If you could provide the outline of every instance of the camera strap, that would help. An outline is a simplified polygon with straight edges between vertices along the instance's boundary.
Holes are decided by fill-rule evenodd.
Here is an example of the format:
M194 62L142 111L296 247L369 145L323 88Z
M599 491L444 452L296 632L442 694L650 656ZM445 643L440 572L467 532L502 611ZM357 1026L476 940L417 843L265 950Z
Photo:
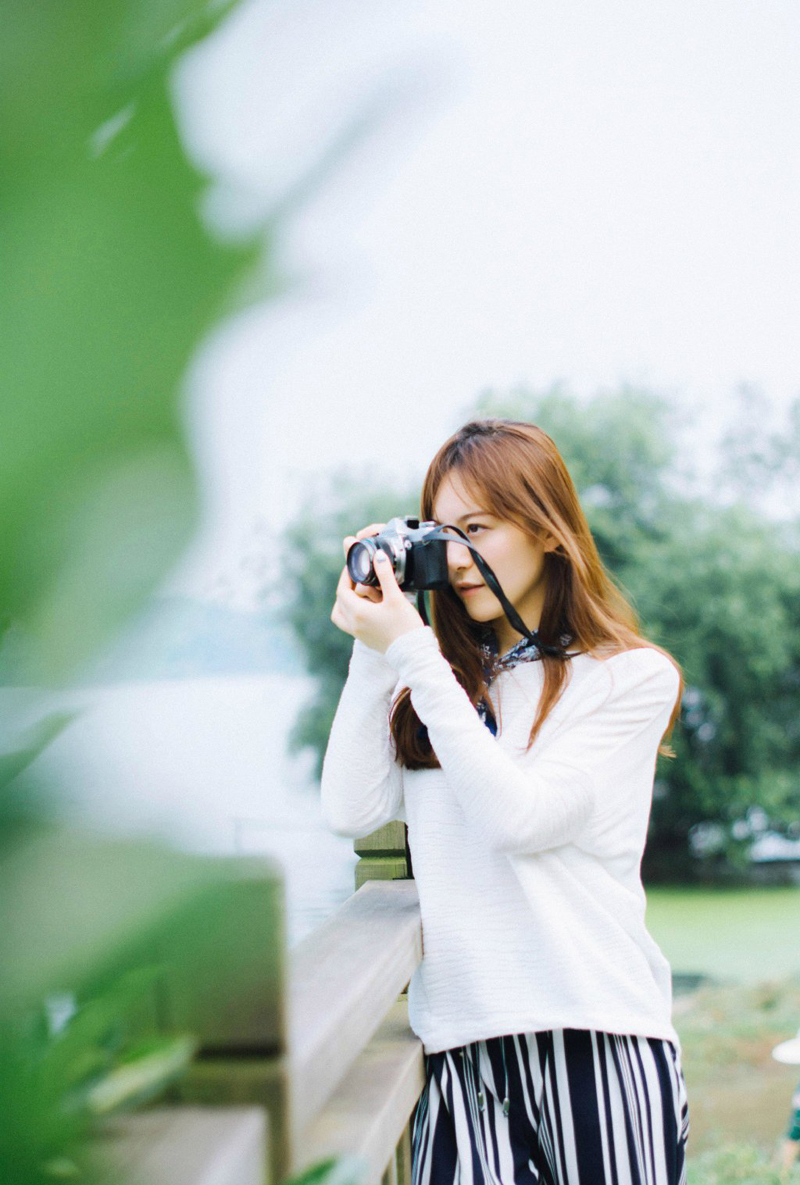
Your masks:
M423 546L438 540L452 540L463 544L473 553L476 565L484 578L487 585L499 600L511 625L529 641L535 644L542 653L562 657L573 657L561 647L547 644L541 642L537 630L530 631L514 607L505 595L500 584L491 568L465 533L453 524L443 524L426 534L420 542ZM425 625L429 624L425 603L425 590L419 589L417 595L417 609ZM454 540L452 535L444 532L455 532L460 538Z

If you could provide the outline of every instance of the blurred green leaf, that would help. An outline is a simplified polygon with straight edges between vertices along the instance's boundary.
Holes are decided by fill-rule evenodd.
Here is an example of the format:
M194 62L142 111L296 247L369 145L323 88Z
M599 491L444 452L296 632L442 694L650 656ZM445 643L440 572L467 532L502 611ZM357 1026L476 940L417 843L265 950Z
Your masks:
M281 1185L363 1185L368 1169L366 1162L361 1157L351 1156L343 1156L338 1158L330 1158L320 1161L301 1173L284 1179Z
M120 1112L152 1099L186 1070L199 1045L197 1039L187 1035L148 1039L139 1043L128 1050L117 1066L87 1091L86 1097L89 1110L97 1116Z
M0 864L0 926L7 956L0 971L0 1009L12 1009L16 1003L40 999L67 986L80 994L88 983L105 974L111 977L123 970L118 961L150 930L206 886L223 876L222 864L196 859L151 841L121 840L50 829L15 847Z
M76 712L59 711L49 713L23 734L17 737L19 748L12 752L0 753L0 791L10 781L21 773L77 716Z
M0 314L0 350L7 410L0 442L0 508L5 526L0 575L0 609L35 636L42 677L65 679L136 608L183 547L197 519L194 479L183 438L179 402L184 373L198 342L218 318L232 287L261 254L262 243L220 243L209 236L196 211L206 181L187 160L179 140L169 89L169 71L182 47L215 24L230 5L192 3L99 5L73 0L62 5L34 0L28 5L1 5L4 33L0 62L0 167L3 171Z

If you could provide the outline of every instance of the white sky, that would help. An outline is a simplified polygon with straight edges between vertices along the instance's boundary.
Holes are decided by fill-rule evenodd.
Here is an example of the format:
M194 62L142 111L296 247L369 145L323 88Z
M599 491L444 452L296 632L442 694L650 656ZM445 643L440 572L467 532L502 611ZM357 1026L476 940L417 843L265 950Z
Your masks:
M736 383L759 384L779 411L800 389L800 11L797 0L628 0L483 3L249 2L240 7L208 44L188 56L176 78L176 95L188 150L217 179L207 216L231 235L255 225L301 179L348 124L371 111L375 121L356 149L336 164L295 212L282 237L280 265L295 282L289 294L226 325L199 355L190 383L191 430L206 497L206 531L171 577L172 587L196 595L241 598L249 577L241 565L260 519L267 531L279 530L309 475L365 456L419 474L482 389L565 380L580 394L627 379L673 393L677 409L708 401L694 438L698 456L725 418Z

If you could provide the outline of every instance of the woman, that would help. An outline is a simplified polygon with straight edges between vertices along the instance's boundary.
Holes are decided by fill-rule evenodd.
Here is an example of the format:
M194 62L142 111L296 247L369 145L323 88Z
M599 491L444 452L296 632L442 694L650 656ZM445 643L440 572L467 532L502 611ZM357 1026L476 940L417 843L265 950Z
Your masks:
M380 588L354 586L344 566L330 619L355 638L349 671L330 733L322 774L322 810L327 823L337 834L361 837L394 819L406 821L421 912L424 956L409 985L409 1022L424 1044L426 1083L413 1117L413 1185L551 1182L561 1185L682 1185L689 1118L678 1036L672 1025L670 966L645 928L640 864L647 833L657 751L679 712L682 678L674 659L639 633L634 613L603 567L569 475L553 440L534 424L493 419L468 423L442 446L429 467L421 497L421 518L461 527L488 564L533 639L515 631L465 543L447 543L450 587L431 593L431 627L425 624L384 558L374 560ZM379 533L381 523L344 540L345 555L355 539Z

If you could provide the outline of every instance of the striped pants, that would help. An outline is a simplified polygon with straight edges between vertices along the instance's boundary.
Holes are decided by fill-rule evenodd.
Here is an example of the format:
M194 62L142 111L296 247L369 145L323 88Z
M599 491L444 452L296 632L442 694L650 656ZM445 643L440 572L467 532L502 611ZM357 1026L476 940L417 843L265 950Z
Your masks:
M490 1038L425 1056L426 1083L412 1117L412 1185L686 1185L685 1151L689 1127L688 1103L679 1054L672 1042L654 1037L624 1036L589 1030L560 1029Z

